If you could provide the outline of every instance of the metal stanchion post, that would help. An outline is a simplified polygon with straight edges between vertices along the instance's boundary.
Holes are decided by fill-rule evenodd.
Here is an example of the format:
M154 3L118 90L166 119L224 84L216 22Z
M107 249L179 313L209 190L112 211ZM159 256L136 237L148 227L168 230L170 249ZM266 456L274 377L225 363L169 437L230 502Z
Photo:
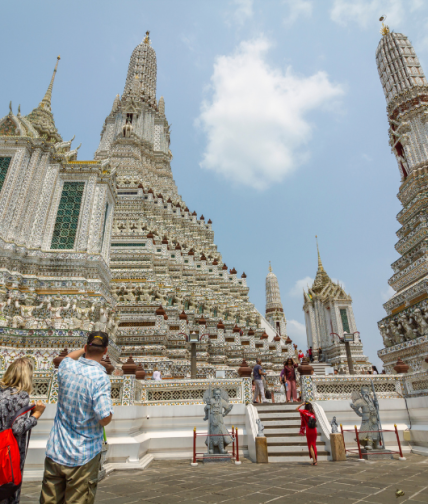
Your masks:
M358 433L357 426L354 426L356 435L357 445L358 445L359 459L360 461L364 461L366 460L362 458L362 456L360 444L359 437Z
M198 464L196 461L196 427L194 427L193 436L193 461L190 465L194 467L199 465Z
M397 426L398 425L394 424L394 427L396 435L398 445L399 449L399 460L404 461L407 459L403 456L401 445L399 438L398 429L397 431Z
M235 429L236 443L236 458L235 463L236 465L240 465L241 463L239 459L239 447L238 432L238 428Z
M235 457L235 436L234 432L235 432L234 426L232 426L232 441L233 439L232 448L232 455L234 459Z

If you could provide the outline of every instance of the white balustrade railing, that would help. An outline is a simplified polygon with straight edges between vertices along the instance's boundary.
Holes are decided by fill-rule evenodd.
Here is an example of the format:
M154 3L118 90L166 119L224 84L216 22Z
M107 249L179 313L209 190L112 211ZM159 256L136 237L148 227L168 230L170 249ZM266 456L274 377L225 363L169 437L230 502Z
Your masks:
M324 410L320 404L314 402L313 405L314 410L317 421L317 426L318 430L321 434L322 441L326 444L326 450L331 453L331 445L330 441L331 427Z
M257 408L252 404L248 404L246 410L246 419L245 419L247 438L248 450L250 458L252 462L256 462L256 439L258 432L258 428L257 421L259 417Z
M428 370L427 370L401 375L403 379L404 383L404 391L406 397L413 397L424 396L428 395Z
M342 375L324 376L320 375L302 376L301 379L302 399L310 401L343 400L350 400L352 392L359 392L363 384L371 388L373 383L376 394L379 399L393 399L402 397L403 393L402 387L403 375L396 375Z
M247 404L251 402L251 378L238 378L236 379L210 379L180 380L142 381L136 380L135 397L135 403L150 406L174 406L185 405L204 404L203 396L205 392L209 387L214 388L220 388L226 390L231 404Z

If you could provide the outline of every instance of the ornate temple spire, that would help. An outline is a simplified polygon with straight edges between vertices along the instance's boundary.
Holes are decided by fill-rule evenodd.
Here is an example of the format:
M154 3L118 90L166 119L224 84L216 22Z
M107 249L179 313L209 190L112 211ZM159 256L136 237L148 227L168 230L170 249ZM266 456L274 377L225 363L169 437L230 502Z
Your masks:
M384 25L381 30L382 36L376 52L376 61L381 82L387 103L388 104L395 98L405 92L422 90L428 83L414 49L407 36L403 34L394 32L390 32L389 27Z
M156 94L157 64L156 59L156 54L150 43L149 32L147 32L145 38L134 50L131 56L124 90L121 100L126 100L131 97L134 99L141 99L154 107L157 107Z
M58 55L57 60L49 86L41 102L27 117L42 138L46 138L46 141L54 143L62 141L62 138L57 131L51 109L51 101L53 85L55 78L60 58Z
M283 308L281 300L278 280L276 276L272 271L272 267L269 261L269 272L266 278L266 313L275 309L278 309L283 312Z
M58 56L51 80L47 90L39 106L40 107L45 109L49 111L51 111L51 101L53 85L55 78L60 58L60 56Z
M319 250L318 241L316 236L317 251L318 257L318 267L315 279L313 285L311 289L313 292L318 293L322 291L325 286L332 282L330 278L324 269L321 259Z

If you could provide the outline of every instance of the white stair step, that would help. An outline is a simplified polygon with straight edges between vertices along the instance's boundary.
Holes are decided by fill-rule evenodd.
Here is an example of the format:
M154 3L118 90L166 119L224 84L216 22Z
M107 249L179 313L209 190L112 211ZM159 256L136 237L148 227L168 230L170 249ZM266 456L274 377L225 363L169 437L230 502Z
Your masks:
M298 403L278 403L274 404L268 403L269 404L265 404L255 405L258 411L260 412L273 411L271 412L280 411L292 411L296 412L296 410Z
M265 428L268 427L279 427L277 428L290 426L291 427L296 427L298 426L300 430L300 427L301 423L299 419L297 420L285 420L287 421L281 420L274 420L264 421L262 422Z
M295 452L303 453L302 452L308 453L308 449L307 445L305 446L298 446L300 445L292 446L287 445L285 446L268 446L268 454L270 459L271 454L275 456L275 453L280 453L282 454L286 452L291 454ZM326 447L322 444L316 446L318 451L324 451Z
M276 435L280 436L281 435L293 437L306 439L305 436L302 436L299 434L300 428L295 427L287 428L272 428L268 427L264 429L264 433L269 437L272 435ZM299 436L289 436L293 434L297 434ZM322 435L318 431L318 436Z
M268 445L273 444L282 444L285 446L292 444L295 445L303 444L307 446L306 436L274 436L270 437L270 436L265 439L267 439L267 443ZM319 437L318 436L317 443L317 444L321 442L321 438Z
M306 459L308 463L312 463L312 462L308 455L307 459L305 457L301 456L289 455L291 456L272 456L268 455L269 464L270 463L274 463L295 462L304 462ZM328 456L326 455L320 455L317 460L320 462L321 461L328 461Z
M293 420L300 419L300 417L299 413L295 412L296 413L288 412L258 412L259 417L261 420L266 419L276 419Z

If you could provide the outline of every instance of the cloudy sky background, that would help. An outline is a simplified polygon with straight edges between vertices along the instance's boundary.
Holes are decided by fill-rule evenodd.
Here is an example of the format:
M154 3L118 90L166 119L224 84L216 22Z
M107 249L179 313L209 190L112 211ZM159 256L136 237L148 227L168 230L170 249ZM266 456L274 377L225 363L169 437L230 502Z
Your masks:
M315 238L318 234L322 260L329 275L341 282L352 296L355 315L366 353L373 363L380 364L375 352L383 346L376 324L385 314L382 305L392 294L387 282L392 272L390 265L398 256L394 249L398 224L395 217L401 207L396 197L400 181L396 162L388 145L385 103L375 64L375 51L380 38L378 17L385 13L391 29L408 34L425 69L428 63L428 4L422 0L237 0L75 1L71 4L44 0L3 3L2 8L3 25L0 35L2 47L1 116L7 114L9 100L26 115L38 104L47 88L58 53L61 57L52 103L57 128L65 140L76 134L75 146L82 142L79 159L90 160L97 147L102 126L117 93L122 93L131 52L149 28L158 63L157 97L165 97L167 117L172 126L173 173L179 190L190 209L214 221L215 241L228 266L247 273L251 300L262 313L265 307L265 278L270 260L278 278L290 336L301 346L306 346L301 290L313 281L317 265Z

